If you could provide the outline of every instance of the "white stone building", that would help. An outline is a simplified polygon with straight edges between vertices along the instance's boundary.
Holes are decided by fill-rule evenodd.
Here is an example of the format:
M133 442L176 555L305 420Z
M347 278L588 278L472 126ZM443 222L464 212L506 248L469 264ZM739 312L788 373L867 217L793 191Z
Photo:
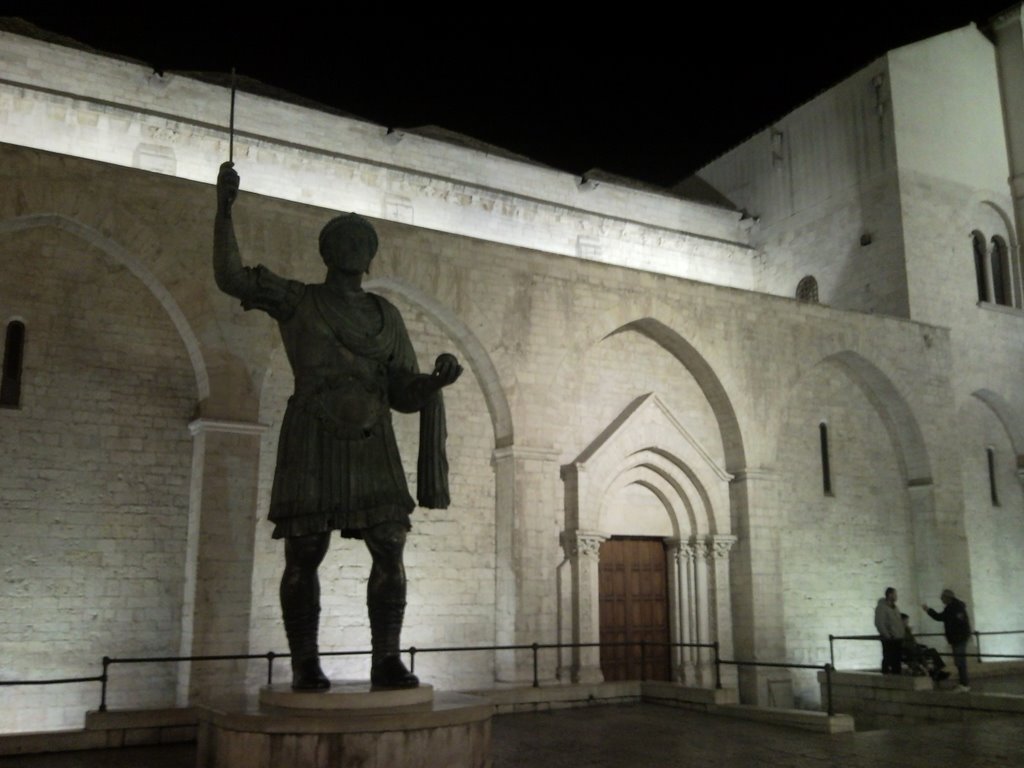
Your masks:
M949 586L967 600L979 630L1024 629L1024 609L1014 597L1024 571L1024 318L1019 237L1024 201L1024 35L1016 12L996 21L989 36L970 26L891 52L702 169L699 176L733 206L715 205L595 177L586 180L493 152L240 92L234 152L243 187L235 219L245 260L312 283L322 277L315 236L334 210L353 210L375 220L382 243L370 284L400 307L423 365L451 349L469 369L448 397L453 505L446 511L417 510L407 552L411 600L402 644L421 648L640 639L719 643L724 658L820 664L828 660L828 634L871 634L874 602L892 584L919 631L937 629L916 606ZM0 505L6 530L0 542L0 676L6 680L98 675L99 658L284 652L276 598L282 555L265 519L279 422L292 381L274 322L217 292L210 265L214 178L228 148L226 88L0 30L0 320L7 329L0 431ZM257 685L266 664L192 663L112 667L111 707L185 704L211 687ZM359 542L335 540L324 567L323 649L362 649L369 644L363 597L369 559ZM94 685L0 688L2 719L9 731L74 726L97 701ZM468 688L533 677L529 652L420 653L416 671L439 687ZM809 673L744 668L737 679L746 701L817 706L817 692ZM594 648L540 653L544 684L637 673ZM709 686L708 654L685 648L647 672ZM879 650L872 642L840 645L840 666L875 666ZM336 676L362 675L366 659L337 657L327 667ZM395 417L410 474L416 421ZM1024 639L985 638L988 653L1020 653Z

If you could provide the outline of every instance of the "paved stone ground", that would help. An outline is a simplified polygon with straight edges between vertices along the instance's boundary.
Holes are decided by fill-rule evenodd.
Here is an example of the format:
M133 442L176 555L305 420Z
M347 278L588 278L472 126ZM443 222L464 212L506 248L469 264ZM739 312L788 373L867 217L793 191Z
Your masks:
M726 768L764 766L783 768L876 768L887 765L903 768L988 768L1024 765L1024 723L1019 718L980 720L967 725L941 725L830 736L646 704L630 706L596 707L541 714L504 716L495 720L493 730L494 768L621 768L636 766L646 768Z
M502 716L495 719L493 729L493 768L728 768L764 766L775 768L875 768L888 764L904 768L1002 768L1024 765L1024 723L1018 718L982 720L966 725L941 725L828 736L646 704L626 706L599 706L551 713ZM5 758L0 758L0 768L193 768L195 751L192 745L166 746Z

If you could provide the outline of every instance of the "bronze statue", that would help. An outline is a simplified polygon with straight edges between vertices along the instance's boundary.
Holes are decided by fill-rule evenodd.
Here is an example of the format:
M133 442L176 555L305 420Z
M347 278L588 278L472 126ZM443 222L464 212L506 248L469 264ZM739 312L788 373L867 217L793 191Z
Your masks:
M240 181L230 161L222 165L218 178L213 260L216 283L223 292L240 299L244 308L265 310L277 322L296 381L281 426L269 517L275 524L274 538L285 538L285 567L280 588L282 612L291 655L294 690L324 690L331 687L319 664L318 633L320 607L317 569L328 549L331 530L365 541L373 560L367 591L372 647L371 684L377 688L418 686L418 679L406 669L398 654L406 598L403 550L414 504L407 486L391 422L391 409L421 413L417 493L421 507L448 507L445 416L440 390L456 381L463 371L454 355L440 354L431 375L419 373L411 344L399 311L384 298L363 291L361 282L378 247L376 232L367 220L356 214L343 214L329 221L319 235L319 250L328 270L324 284L308 285L279 277L263 266L243 267L231 217Z

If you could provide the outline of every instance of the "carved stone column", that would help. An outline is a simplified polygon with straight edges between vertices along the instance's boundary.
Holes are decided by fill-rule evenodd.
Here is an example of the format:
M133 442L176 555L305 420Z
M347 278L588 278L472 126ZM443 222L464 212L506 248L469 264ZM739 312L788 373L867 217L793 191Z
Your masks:
M708 643L712 641L710 630L710 602L709 595L708 562L709 552L707 543L703 541L696 541L693 546L694 554L694 574L696 615L696 642L703 643ZM711 654L710 649L700 649L697 670L697 679L699 684L707 686L709 680L713 681Z
M673 643L685 642L683 627L683 603L681 587L682 583L680 571L681 543L678 539L669 538L665 540L667 564L669 627L669 641ZM684 682L683 653L684 649L672 647L670 651L670 667L672 671L672 679L677 682Z
M552 589L559 577L557 572L559 524L552 512L559 507L559 489L558 453L551 449L516 445L495 449L492 458L495 474L496 511L495 524L495 637L498 645L512 645L550 642L558 636L559 605L557 595ZM528 683L533 677L532 655L528 652L498 651L495 655L495 674L498 681ZM557 662L554 653L542 653L539 658L539 674L542 679L554 680Z
M733 658L732 620L729 569L729 555L738 538L730 535L713 535L708 537L708 548L711 561L710 566L710 626L712 639L718 641L720 655L724 658ZM734 667L726 666L721 669L723 687L732 687L736 685L736 671Z
M250 623L257 477L261 436L267 426L257 423L200 418L188 425L194 440L180 645L181 656L248 653ZM210 695L244 689L245 662L223 662L215 664L181 664L178 685L179 705L199 703Z
M682 642L687 643L695 643L697 634L696 593L693 580L693 561L696 556L692 540L679 544L679 559L677 565L679 569L679 592L682 604L679 614L679 619L682 631ZM693 683L696 679L696 648L683 648L680 678L684 683Z
M731 553L729 573L733 615L736 619L733 629L735 652L740 659L779 659L785 657L786 648L783 627L782 572L779 560L781 527L778 522L785 517L777 474L761 467L738 470L730 484L730 503L732 510L733 532L743 543ZM769 683L777 679L789 679L789 671L770 668L743 667L738 670L741 703L766 704L771 700L768 694Z
M571 564L573 588L572 602L574 622L572 640L577 643L598 643L600 639L599 592L599 555L600 545L608 537L597 532L575 530L563 532L563 544ZM601 670L599 647L574 648L571 676L573 682L580 683L604 682Z

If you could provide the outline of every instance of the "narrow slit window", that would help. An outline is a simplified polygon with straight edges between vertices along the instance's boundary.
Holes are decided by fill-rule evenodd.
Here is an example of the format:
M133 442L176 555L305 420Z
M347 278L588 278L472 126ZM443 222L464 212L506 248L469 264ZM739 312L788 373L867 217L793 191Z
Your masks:
M25 327L23 322L11 320L6 329L3 359L2 380L0 380L0 407L9 408L20 408L20 403L22 366L24 349Z
M1009 287L1009 271L1008 250L1002 237L994 236L991 241L990 261L993 284L993 294L992 301L997 304L1007 306L1011 305Z
M995 455L994 449L990 447L986 449L990 496L992 506L1000 506L996 476Z
M986 248L985 239L981 232L975 230L972 234L972 241L975 271L977 284L978 300L982 302L988 300L988 295L987 282L985 274Z
M833 489L831 473L829 446L828 428L826 423L822 422L819 427L821 462L823 490L824 495L829 496L833 496Z

